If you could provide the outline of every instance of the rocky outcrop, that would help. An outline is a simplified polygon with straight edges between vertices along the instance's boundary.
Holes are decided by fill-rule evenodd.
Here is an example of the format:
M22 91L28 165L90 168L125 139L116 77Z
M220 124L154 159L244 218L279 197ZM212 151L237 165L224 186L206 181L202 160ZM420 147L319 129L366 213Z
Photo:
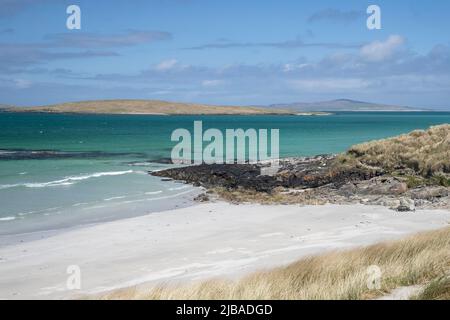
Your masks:
M409 212L414 211L418 208L450 208L450 193L447 187L425 185L412 188L408 187L407 178L391 176L382 170L370 167L337 165L335 156L324 155L316 157L288 159L280 160L278 170L272 170L272 174L268 175L267 164L227 164L201 165L175 168L155 172L151 172L152 175L185 182L212 190L220 190L220 195L226 199L234 202L251 201L269 203L287 203L322 204L327 203L348 204L357 203L386 206L399 212ZM208 196L201 197L196 201L208 201Z
M201 164L203 165L192 166L180 168L176 168L160 171L150 173L155 176L166 177L192 184L195 186L202 186L208 188L219 187L223 187L228 189L232 189L241 187L246 188L252 188L258 191L268 191L279 185L279 182L271 177L265 176L261 176L261 167L254 165L240 164L215 164L211 165Z
M237 189L241 188L270 193L275 189L280 187L287 188L315 188L330 184L337 186L341 186L350 181L366 180L379 175L379 172L371 170L359 168L344 169L333 167L334 156L319 156L311 158L304 158L288 159L280 161L278 171L271 175L264 175L265 164L225 164L201 165L170 169L151 173L152 175L171 178L207 188L220 187L228 189Z

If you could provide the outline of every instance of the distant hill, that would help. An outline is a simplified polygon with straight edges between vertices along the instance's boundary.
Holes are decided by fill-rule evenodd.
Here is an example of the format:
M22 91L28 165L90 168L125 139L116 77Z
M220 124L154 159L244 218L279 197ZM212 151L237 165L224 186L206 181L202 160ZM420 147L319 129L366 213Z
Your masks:
M389 111L424 111L418 109L402 106L388 105L371 103L346 99L337 99L339 100L324 101L320 102L306 103L277 104L269 106L274 109L285 109L294 111L299 112L312 112L327 111L331 112L344 111L370 111L374 112Z
M86 101L66 103L52 105L31 107L15 107L7 109L8 111L19 112L36 112L59 113L78 113L101 114L137 114L160 115L188 115L192 114L199 115L252 115L275 114L288 114L292 113L281 108L273 109L261 107L218 106L210 105L171 102L156 100L99 100L97 101Z

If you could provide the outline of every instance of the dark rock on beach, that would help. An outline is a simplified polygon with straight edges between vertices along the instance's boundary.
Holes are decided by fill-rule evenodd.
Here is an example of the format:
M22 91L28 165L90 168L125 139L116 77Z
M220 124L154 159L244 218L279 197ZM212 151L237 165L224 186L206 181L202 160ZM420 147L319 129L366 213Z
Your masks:
M281 160L275 173L270 175L264 174L267 164L214 164L210 165L204 164L200 165L169 169L151 173L152 175L166 177L187 182L197 186L202 186L206 188L222 187L228 189L241 189L254 190L260 192L271 192L278 187L289 188L315 188L330 184L337 186L341 186L350 181L365 180L377 176L379 173L375 171L361 168L354 168L346 170L336 169L331 165L334 156L326 156L307 158L289 159Z
M209 165L203 164L201 165L163 170L151 173L154 176L168 177L175 180L180 180L198 186L202 186L207 188L218 187L232 188L243 187L251 187L260 190L268 190L276 186L277 182L276 179L264 177L260 175L261 169L255 165L248 165L244 164L240 165L230 164L217 164Z
M170 158L162 157L164 158L159 158L148 161L152 163L163 164L173 164L172 159Z

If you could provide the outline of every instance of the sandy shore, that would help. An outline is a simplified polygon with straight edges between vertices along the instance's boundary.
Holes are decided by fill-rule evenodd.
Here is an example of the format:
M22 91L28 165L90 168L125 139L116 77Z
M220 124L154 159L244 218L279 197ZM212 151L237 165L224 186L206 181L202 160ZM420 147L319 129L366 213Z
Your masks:
M306 255L321 253L331 250L369 244L388 239L399 238L407 234L444 227L450 223L450 212L440 210L400 213L381 207L357 205L347 206L328 205L324 206L295 206L234 205L220 202L196 205L186 208L150 214L146 216L115 221L64 232L48 238L21 243L0 248L0 299L27 298L37 299L54 298L70 298L132 285L192 281L219 276L236 277L255 270L286 264ZM68 276L67 268L72 265L80 266L81 273L81 290L68 290L66 284Z

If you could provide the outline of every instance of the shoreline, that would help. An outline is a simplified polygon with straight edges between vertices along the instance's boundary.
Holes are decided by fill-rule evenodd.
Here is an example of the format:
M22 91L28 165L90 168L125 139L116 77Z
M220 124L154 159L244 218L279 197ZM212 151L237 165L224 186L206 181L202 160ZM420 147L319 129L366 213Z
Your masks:
M172 195L168 195L160 199L156 198L143 199L124 204L118 203L113 204L113 212L128 212L128 214L123 214L111 215L111 209L96 209L110 213L109 216L95 218L90 220L82 220L74 222L68 222L61 224L54 222L43 226L35 230L21 232L7 233L0 234L0 249L6 247L28 242L45 239L51 237L70 232L100 225L107 223L124 220L137 217L145 216L150 214L169 211L179 209L184 209L196 205L194 198L202 193L203 189L189 186L186 191L182 191ZM160 204L155 208L143 206L137 207L137 203L141 203L153 201L163 201L165 200L172 200L171 204L165 208ZM4 221L5 224L9 222L14 223L18 221ZM94 206L94 209L88 208L83 210L96 210Z
M0 248L0 298L15 299L23 298L40 299L78 298L130 286L185 283L217 277L239 278L253 271L283 265L305 256L340 249L350 248L401 237L408 234L445 227L450 221L450 211L440 210L421 210L414 213L398 213L383 207L356 205L300 206L296 205L235 205L223 202L196 204L186 208L152 213L144 216L113 221L69 231L46 238ZM79 265L82 277L82 291L67 291L66 284L67 277L66 268L71 265Z

